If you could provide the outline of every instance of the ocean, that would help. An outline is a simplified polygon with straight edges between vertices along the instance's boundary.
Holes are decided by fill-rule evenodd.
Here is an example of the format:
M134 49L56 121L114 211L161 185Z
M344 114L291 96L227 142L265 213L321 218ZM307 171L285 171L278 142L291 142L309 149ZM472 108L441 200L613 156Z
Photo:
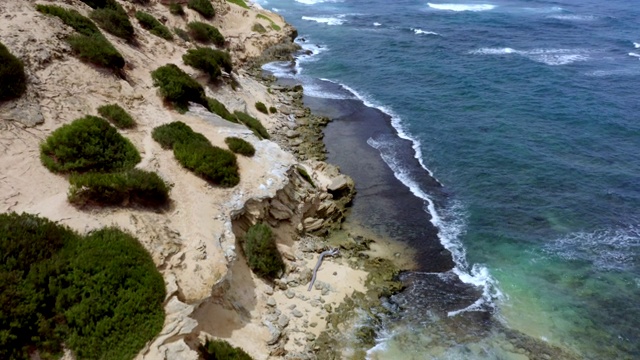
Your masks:
M538 358L640 359L640 1L557 0L428 1L338 0L258 0L262 7L277 12L298 29L298 42L304 49L294 64L274 63L265 65L265 71L304 84L306 104L314 111L333 118L325 133L329 160L354 177L359 191L353 208L353 219L409 245L415 252L417 267L403 274L407 289L385 301L393 313L378 330L376 345L367 351L369 359L507 359Z

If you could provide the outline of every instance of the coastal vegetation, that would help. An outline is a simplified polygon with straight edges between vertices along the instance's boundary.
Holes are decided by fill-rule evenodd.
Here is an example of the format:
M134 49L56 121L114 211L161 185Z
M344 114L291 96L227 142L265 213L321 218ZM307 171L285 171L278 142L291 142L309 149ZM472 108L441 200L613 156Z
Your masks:
M188 32L180 28L176 27L174 27L174 33L180 38L186 42L188 42L190 41L190 37Z
M270 137L267 131L259 120L251 116L244 112L239 111L235 111L234 114L241 123L242 123L254 132L255 135L262 139L269 139Z
M121 5L114 0L108 0L104 1L83 1L94 9L89 16L93 20L104 30L113 35L128 41L132 41L135 35L133 26L126 12Z
M206 104L205 100L204 89L199 83L174 64L167 64L151 72L154 86L159 87L161 95L165 100L172 104L180 111L187 111L189 101L202 104Z
M136 126L136 122L122 107L117 104L110 104L106 105L100 106L97 110L100 115L109 121L119 129L125 129L132 128Z
M185 14L184 8L183 8L182 4L174 2L171 2L169 5L169 10L172 15L180 16L184 16Z
M311 185L315 188L316 186L312 178L308 173L305 168L298 166L296 169L299 174Z
M68 197L69 202L77 206L83 206L88 204L103 205L139 205L153 207L165 205L169 199L169 186L155 173L137 169L131 169L125 171L110 173L95 173L73 174L69 177L70 186Z
M226 120L234 123L238 123L238 119L231 113L228 110L223 103L220 102L216 99L207 97L207 107L209 111L218 115Z
M227 0L227 2L235 4L243 8L248 9L249 9L249 7L244 0Z
M259 111L265 114L269 114L269 112L265 104L259 101L255 103L255 108Z
M212 145L205 136L192 130L189 126L182 122L173 122L155 128L152 133L152 137L165 149L173 149L174 155L178 162L184 167L213 184L225 187L232 187L238 184L240 179L239 176L236 155L232 152Z
M190 36L195 40L202 43L207 44L212 43L217 46L221 47L224 46L225 41L224 37L217 28L211 25L197 21L187 23L187 28Z
M0 277L3 287L0 297L0 359L58 358L63 345L73 351L78 359L132 359L160 330L164 320L163 302L165 295L164 282L150 256L134 237L114 228L101 229L83 237L66 227L34 215L0 214Z
M70 10L54 5L36 5L36 9L41 13L58 17L67 25L73 28L77 33L67 37L67 41L70 45L76 55L81 59L88 62L117 71L121 70L125 66L125 61L123 57L104 36L93 22L75 10Z
M12 54L9 51L4 44L0 43L0 101L12 99L20 97L26 90L26 77L22 61Z
M187 65L200 70L208 74L211 81L217 79L221 74L220 66L212 54L216 50L209 48L197 48L195 49L189 49L186 54L182 58L184 63Z
M59 173L78 172L107 172L124 170L133 168L141 159L139 153L130 141L119 134L117 130L102 118L93 116L85 116L59 128L50 135L41 146L41 161L50 171Z
M136 18L142 27L147 30L152 34L159 37L169 41L173 39L173 36L169 29L154 17L150 14L140 11L136 11Z
M270 22L270 27L275 30L278 31L282 30L280 29L282 28L278 25L270 18L265 15L261 14L257 14L256 17L257 18L266 20Z
M270 279L276 278L284 269L284 263L281 255L277 248L271 229L268 225L261 223L257 223L249 228L244 238L243 249L248 265L256 275Z
M248 157L252 157L255 153L255 149L253 145L243 139L235 137L226 137L225 142L231 151L237 154L243 155Z
M207 338L204 344L200 344L198 349L200 354L204 360L253 360L245 351L238 347L234 347L225 341Z
M264 27L264 26L258 23L255 23L252 28L252 30L261 34L263 34L267 32L267 31Z
M277 108L273 106L272 105L269 109L269 111L272 115L273 114L277 113Z
M210 1L211 0L189 0L187 6L192 9L201 14L204 18L209 19L213 18L215 15L215 11Z

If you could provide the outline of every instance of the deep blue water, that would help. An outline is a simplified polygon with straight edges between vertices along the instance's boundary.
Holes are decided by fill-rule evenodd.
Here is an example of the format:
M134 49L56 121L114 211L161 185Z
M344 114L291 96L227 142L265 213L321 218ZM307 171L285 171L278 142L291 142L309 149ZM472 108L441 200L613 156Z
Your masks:
M306 0L259 0L262 7L275 10L299 30L301 44L315 55L299 59L298 77L303 79L322 78L347 87L363 100L388 112L401 135L413 139L421 165L442 183L451 201L437 210L442 216L441 229L464 247L468 272L476 265L475 281L495 281L492 301L496 302L496 317L507 326L591 359L640 358L640 1L569 0L413 1L354 0L334 1ZM453 345L437 344L439 350L425 356L419 346L434 347L428 335L411 341L415 356L404 347L406 358L462 358ZM470 350L469 358L509 358L502 350L485 350L502 346L495 339ZM328 90L309 80L305 94L322 98L344 98L354 94ZM373 356L394 359L394 338L401 329L390 330ZM385 159L392 167L401 167L403 158ZM407 327L419 328L418 324L403 324Z

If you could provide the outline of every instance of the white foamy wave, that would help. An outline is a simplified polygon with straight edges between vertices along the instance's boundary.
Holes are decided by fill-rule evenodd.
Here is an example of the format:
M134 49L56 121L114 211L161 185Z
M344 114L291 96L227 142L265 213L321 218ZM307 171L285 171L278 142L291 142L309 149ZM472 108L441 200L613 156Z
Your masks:
M506 47L508 48L483 48L471 51L468 53L474 55L498 55L515 54L523 56L531 60L553 66L569 64L580 61L586 61L590 59L588 51L583 49L546 49L518 50Z
M411 28L412 31L417 35L423 35L421 34L428 35L439 35L438 33L430 31L426 31L418 28Z
M317 85L311 82L306 82L303 84L304 94L307 96L326 99L343 100L353 100L356 99L352 96L324 90L324 89L321 85Z
M585 73L587 76L596 77L619 76L636 76L640 75L640 69L634 69L624 68L626 69L603 70L597 70Z
M291 62L283 61L279 61L277 62L273 62L262 65L262 69L271 73L275 76L281 78L295 78L298 71L296 65Z
M596 19L596 17L591 15L574 15L568 14L564 15L552 15L547 17L559 20L570 21L592 21Z
M374 21L373 26L377 26L375 27L380 26L383 24L376 22L375 23Z
M640 58L640 54L632 52L631 52L629 53L628 54L628 55L633 57Z
M438 10L455 11L453 12L469 11L476 12L483 11L493 10L496 6L491 4L454 4L446 3L444 4L428 3L428 7Z
M460 239L461 235L466 231L466 219L461 215L465 212L461 203L455 201L447 208L443 209L439 212L430 196L422 190L420 186L409 175L408 169L403 168L402 164L397 161L393 153L384 150L390 148L389 144L369 138L367 143L380 151L381 156L387 165L392 169L394 176L410 190L413 195L425 201L431 218L430 222L438 229L438 237L441 243L451 254L456 265L452 271L463 282L483 289L483 295L471 306L447 313L450 317L464 312L484 310L495 307L495 300L502 298L502 293L498 290L497 281L490 276L487 268L476 264L470 270L466 258L466 251Z
M640 48L640 43L635 42L633 43L635 48Z
M342 18L338 17L318 17L302 16L302 19L305 20L310 21L314 21L319 23L323 23L329 25L342 25L346 20Z
M588 233L584 232L573 233L553 241L543 249L550 255L557 256L569 260L578 260L587 261L593 264L597 268L605 270L625 270L635 265L635 257L640 249L640 227L636 226L631 226L627 228L600 230Z

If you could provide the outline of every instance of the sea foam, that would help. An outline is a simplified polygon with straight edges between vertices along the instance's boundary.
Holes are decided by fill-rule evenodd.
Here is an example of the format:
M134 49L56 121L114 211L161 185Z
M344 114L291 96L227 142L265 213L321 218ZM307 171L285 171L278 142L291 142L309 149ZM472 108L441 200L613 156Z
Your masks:
M427 31L417 28L411 28L412 31L417 35L439 35L437 32Z
M563 14L559 15L554 15L548 16L548 18L557 19L555 20L574 21L581 22L592 21L596 19L596 17L592 15L584 15L566 14Z
M444 4L428 3L428 6L433 9L440 10L452 11L456 12L469 11L476 12L483 11L493 10L496 6L491 4L454 4L446 3Z
M295 0L296 2L301 3L307 5L314 5L320 3L330 2L333 3L342 2L342 0Z
M506 47L507 48L483 48L471 51L468 53L475 55L498 55L517 54L525 57L531 60L552 66L565 65L580 61L586 61L590 59L588 50L580 49L544 49L522 50L518 50Z
M347 21L342 18L338 17L318 17L302 16L302 19L305 20L310 21L314 21L319 23L323 23L329 25L342 25L345 21Z
M635 48L640 48L640 43L635 42L633 43Z

